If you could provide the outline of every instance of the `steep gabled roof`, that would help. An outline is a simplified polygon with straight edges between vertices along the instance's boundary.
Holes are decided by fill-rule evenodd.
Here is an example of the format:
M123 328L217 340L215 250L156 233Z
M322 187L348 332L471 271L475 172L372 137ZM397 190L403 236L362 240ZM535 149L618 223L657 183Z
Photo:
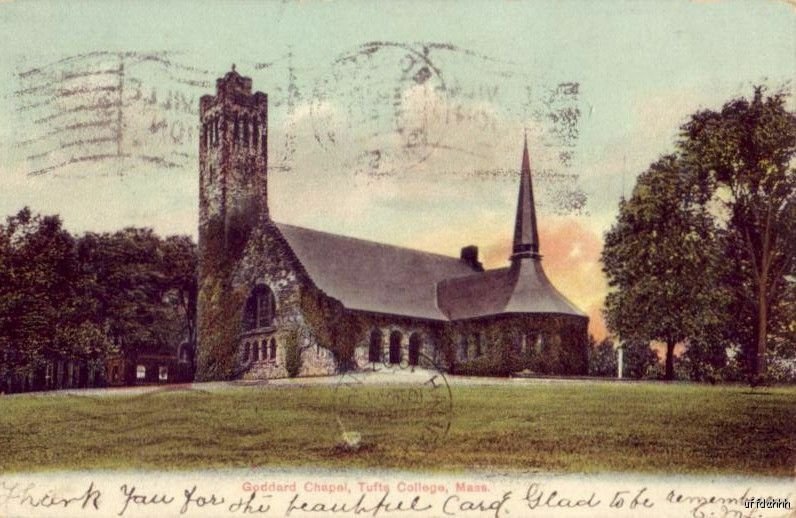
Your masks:
M358 310L437 320L455 320L507 314L557 314L588 318L552 286L542 268L529 157L526 137L523 152L511 263L510 267L482 272L456 258L277 223L278 228L315 284L328 295L341 301L346 308Z
M341 301L346 308L351 309L437 320L447 320L446 315L436 306L436 284L445 279L469 275L476 271L458 258L318 231L280 223L275 224L317 287L328 295Z

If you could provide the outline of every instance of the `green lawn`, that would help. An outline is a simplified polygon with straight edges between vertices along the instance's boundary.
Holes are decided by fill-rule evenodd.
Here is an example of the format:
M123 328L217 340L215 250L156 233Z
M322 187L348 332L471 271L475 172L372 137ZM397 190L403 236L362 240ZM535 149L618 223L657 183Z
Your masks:
M410 387L369 386L335 391L334 387L242 387L212 392L173 390L135 396L0 397L0 472L35 470L141 468L174 469L270 466L380 467L432 470L496 469L568 472L616 471L793 475L796 458L796 387L756 389L686 385L596 383L470 386L452 386L450 402L445 390L421 393ZM341 446L341 427L361 433L361 447L355 451Z

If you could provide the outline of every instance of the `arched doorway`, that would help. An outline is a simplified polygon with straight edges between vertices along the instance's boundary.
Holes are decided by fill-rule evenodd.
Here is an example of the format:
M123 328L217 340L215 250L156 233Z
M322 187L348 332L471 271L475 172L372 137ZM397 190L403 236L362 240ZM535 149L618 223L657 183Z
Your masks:
M377 362L381 360L382 336L381 331L377 329L373 329L370 334L368 358L369 362Z
M411 333L409 341L408 357L409 365L414 366L418 365L421 343L422 345L422 339L418 333Z
M389 355L389 360L390 364L396 364L400 363L401 359L401 349L402 334L398 331L394 331L390 334Z

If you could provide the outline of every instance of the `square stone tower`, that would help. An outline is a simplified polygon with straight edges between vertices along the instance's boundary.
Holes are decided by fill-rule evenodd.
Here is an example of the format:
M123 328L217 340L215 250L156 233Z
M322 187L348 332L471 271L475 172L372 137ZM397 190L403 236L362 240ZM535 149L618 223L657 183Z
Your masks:
M200 238L206 246L223 245L223 249L232 252L239 249L245 241L250 227L259 220L268 216L267 201L267 96L261 92L252 93L252 82L250 78L242 77L234 69L218 80L216 96L209 95L203 96L200 101L201 132L199 153L200 169ZM219 239L219 243L210 243L215 239Z
M231 283L253 229L258 225L268 220L267 191L267 95L261 92L252 93L252 80L237 73L233 64L232 70L216 81L216 95L205 95L200 100L200 121L201 125L199 151L200 184L199 203L199 255L198 354L197 377L201 379L219 379L231 375L225 364L231 351L221 351L234 345L232 327L239 325L239 317L225 314L232 304L240 305L240 301L230 300L233 296Z

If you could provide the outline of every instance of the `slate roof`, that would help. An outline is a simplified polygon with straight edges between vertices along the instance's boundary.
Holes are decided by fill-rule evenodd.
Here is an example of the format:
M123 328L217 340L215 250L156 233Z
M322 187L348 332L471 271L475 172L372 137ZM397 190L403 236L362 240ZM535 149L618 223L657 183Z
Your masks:
M586 317L584 313L578 310L574 305L555 289L546 276L539 260L526 259L521 261L516 261L509 267L487 271L479 274L444 280L438 285L438 305L450 320L456 320L503 314L533 313L538 314L559 314Z
M539 260L517 261L513 267L477 272L458 258L339 235L276 222L277 227L317 287L350 309L435 320L454 320L509 313L546 313L586 316L553 287L544 273Z
M352 309L437 320L447 320L446 316L436 305L436 284L445 279L473 274L476 271L458 258L328 233L280 223L275 224L317 287L328 295L341 301L346 308Z
M317 287L350 309L437 320L459 320L505 314L557 314L588 318L552 286L542 268L528 149L526 136L523 152L517 210L510 267L481 272L457 258L369 241L283 224L276 225Z

